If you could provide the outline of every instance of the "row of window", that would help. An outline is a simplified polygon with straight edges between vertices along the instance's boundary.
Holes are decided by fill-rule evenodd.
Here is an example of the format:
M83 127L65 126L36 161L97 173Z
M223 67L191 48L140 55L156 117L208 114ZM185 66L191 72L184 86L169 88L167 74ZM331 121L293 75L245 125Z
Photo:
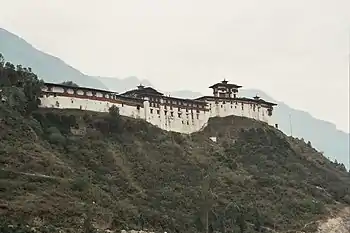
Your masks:
M193 103L189 103L185 101L177 100L175 100L163 99L165 104L179 105L191 107L189 108L204 108L205 106L205 105ZM152 104L155 104L160 105L157 103L160 103L160 98L150 98L151 105L153 101L154 103Z
M159 104L151 103L150 102L150 107L159 108L160 108L160 105ZM174 106L164 106L164 109L167 110L169 108L171 110L175 109L172 107ZM186 108L185 110L186 112L190 112L193 113L194 109L190 109ZM178 107L177 110L177 111L181 111L182 108ZM200 110L198 109L195 110L197 111L195 112L200 113Z
M173 117L174 117L174 112L172 111L170 111L170 116ZM166 110L164 110L164 115L166 116L168 115L168 111ZM151 115L152 114L154 113L154 109L151 108L150 111ZM158 109L157 108L156 112L159 116L160 114L160 110ZM181 112L178 112L178 117L181 118L182 114ZM199 113L197 113L196 116L197 119L199 119ZM192 119L194 119L194 115L192 112L191 115ZM188 118L189 115L190 114L186 114Z

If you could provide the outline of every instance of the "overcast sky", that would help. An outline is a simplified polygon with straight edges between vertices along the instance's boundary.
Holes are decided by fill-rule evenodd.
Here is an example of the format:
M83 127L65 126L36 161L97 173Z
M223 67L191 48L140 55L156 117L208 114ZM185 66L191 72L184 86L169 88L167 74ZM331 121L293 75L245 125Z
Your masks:
M61 58L69 64L87 74L93 75L122 77L134 75L150 80L158 89L167 90L188 89L205 93L211 91L206 87L225 78L233 82L248 88L257 88L295 108L306 110L316 117L336 123L340 129L349 132L349 89L348 69L350 14L350 0L174 0L29 0L1 0L0 26L22 37L39 49Z

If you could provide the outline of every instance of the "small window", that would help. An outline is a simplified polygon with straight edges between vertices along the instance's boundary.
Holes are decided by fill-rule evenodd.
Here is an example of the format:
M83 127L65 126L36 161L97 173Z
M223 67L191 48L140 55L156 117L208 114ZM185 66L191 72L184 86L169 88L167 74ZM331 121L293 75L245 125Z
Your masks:
M197 119L199 119L199 114L197 114Z
M221 108L223 108L223 105L221 105Z
M153 109L150 109L150 113L153 114Z
M140 110L140 106L137 106L137 110Z
M165 109L164 114L167 115L167 111Z
M160 110L157 110L157 114L160 114Z
M272 109L268 109L267 112L268 110L268 116L272 116Z
M173 117L173 112L170 112L171 117Z
M178 117L181 118L181 113L178 113Z

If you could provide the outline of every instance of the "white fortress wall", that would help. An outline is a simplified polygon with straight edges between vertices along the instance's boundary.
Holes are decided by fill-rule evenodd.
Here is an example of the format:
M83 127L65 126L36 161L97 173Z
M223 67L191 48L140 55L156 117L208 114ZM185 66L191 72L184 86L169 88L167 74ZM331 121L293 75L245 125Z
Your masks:
M208 102L210 109L210 117L224 117L232 115L245 117L261 121L268 123L274 123L272 122L271 121L271 116L268 115L268 108L256 103L250 103L245 101L237 100L222 100L218 101L208 101Z
M144 104L146 115L146 121L161 128L165 130L170 131L185 133L190 133L194 132L199 131L208 120L208 116L207 111L201 110L196 109L198 108L192 108L184 106L178 106L167 105L164 99L160 99L159 103L157 102L153 102L145 101Z
M136 118L145 118L144 115L145 115L142 101L138 104L128 100L124 98L120 99L120 97L113 96L110 94L104 94L100 92L93 93L89 91L76 90L75 94L73 89L65 89L58 87L53 87L49 92L44 88L44 95L40 98L41 102L40 107L47 108L72 109L76 109L93 111L98 112L108 112L110 107L113 105L117 106L121 115Z

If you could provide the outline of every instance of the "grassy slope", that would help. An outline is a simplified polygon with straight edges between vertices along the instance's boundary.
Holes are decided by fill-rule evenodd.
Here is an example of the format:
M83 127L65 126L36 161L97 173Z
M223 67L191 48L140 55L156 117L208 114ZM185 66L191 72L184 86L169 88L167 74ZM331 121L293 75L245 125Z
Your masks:
M54 112L54 115L74 115L80 127L93 126L85 136L73 136L62 122L42 111L35 117L41 121L41 125L33 119L24 119L10 112L0 111L0 214L10 219L22 220L36 226L47 225L76 230L82 225L87 213L91 210L93 221L97 227L120 229L124 228L135 229L165 230L169 232L199 232L203 227L199 219L205 212L204 203L210 204L209 221L214 229L220 229L220 219L225 219L228 227L236 212L232 207L232 202L244 209L247 224L250 229L255 222L257 209L264 227L280 230L293 229L301 229L306 224L325 217L331 210L350 203L348 188L350 184L349 174L339 170L321 155L304 143L288 138L278 131L264 124L244 118L234 117L212 120L204 131L188 136L163 131L142 121L124 118L120 119L116 133L111 134L106 126L103 114L97 114L93 117L79 111ZM49 136L50 126L58 128L64 136L64 141ZM209 185L208 201L203 201L206 183ZM218 136L218 144L209 140L209 136Z

